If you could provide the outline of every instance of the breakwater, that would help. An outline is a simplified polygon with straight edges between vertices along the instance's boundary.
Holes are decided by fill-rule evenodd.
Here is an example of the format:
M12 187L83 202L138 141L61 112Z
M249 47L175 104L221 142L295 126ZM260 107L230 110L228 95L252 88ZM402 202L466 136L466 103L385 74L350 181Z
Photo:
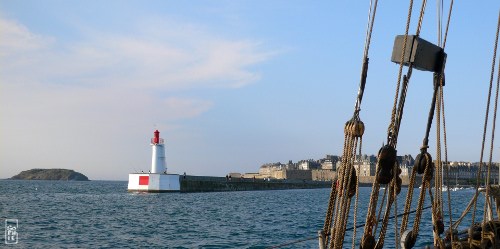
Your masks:
M254 179L236 178L230 179L223 177L193 176L181 176L180 183L180 192L213 192L236 191L247 191L270 190L301 189L327 188L331 187L331 181L316 181L306 180L286 179L288 180L280 179L281 180L273 179Z
M180 192L214 192L237 191L249 191L272 190L301 189L331 188L331 181L318 181L294 179L261 179L214 177L208 176L196 176L188 175L184 176L180 175ZM374 176L360 176L360 187L371 187L374 179ZM408 178L403 176L403 186L408 186ZM418 176L415 187L420 186L421 180Z

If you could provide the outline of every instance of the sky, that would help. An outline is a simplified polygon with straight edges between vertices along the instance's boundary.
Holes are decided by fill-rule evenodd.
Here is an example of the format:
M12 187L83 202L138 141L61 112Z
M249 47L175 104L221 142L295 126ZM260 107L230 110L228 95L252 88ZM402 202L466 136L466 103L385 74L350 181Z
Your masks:
M83 173L93 180L127 180L130 173L150 170L151 164L151 147L149 143L155 128L166 141L167 168L170 173L223 176L230 172L257 172L261 164L323 158L326 154L341 155L343 146L343 125L352 115L360 77L369 1L229 0L159 1L122 1L0 0L0 178L7 178L30 168L67 168ZM450 161L479 161L495 34L500 2L496 0L479 1L455 1L447 43L446 85L444 90L448 155ZM398 66L390 61L394 37L404 33L409 1L381 1L378 6L369 54L370 60L367 83L360 116L366 127L363 143L363 154L375 154L386 139L397 81ZM432 73L414 71L410 84L398 144L398 154L418 155L424 134L432 93ZM437 44L436 3L429 0L420 37ZM416 1L409 33L415 33L420 1ZM435 126L432 128L429 151L435 157L436 145ZM448 12L449 1L445 1L444 13ZM494 145L494 154L498 154L499 145Z

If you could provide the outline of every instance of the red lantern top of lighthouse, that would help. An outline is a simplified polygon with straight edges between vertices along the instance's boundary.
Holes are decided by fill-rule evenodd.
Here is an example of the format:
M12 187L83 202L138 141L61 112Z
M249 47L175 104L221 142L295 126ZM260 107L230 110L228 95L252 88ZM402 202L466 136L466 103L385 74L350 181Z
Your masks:
M164 141L162 138L161 139L159 134L161 133L157 130L154 131L154 136L151 140L151 143L154 144L163 144L164 142Z

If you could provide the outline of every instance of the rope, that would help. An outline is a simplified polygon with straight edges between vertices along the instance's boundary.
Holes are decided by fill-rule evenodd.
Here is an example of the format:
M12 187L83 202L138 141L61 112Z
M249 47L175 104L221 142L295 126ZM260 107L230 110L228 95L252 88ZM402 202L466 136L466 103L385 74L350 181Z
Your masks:
M499 90L500 78L500 74L499 74L496 87L496 91L494 108L493 115L493 121L491 134L490 149L490 153L488 167L486 182L486 189L485 198L489 200L491 170L492 160L494 141L495 134L496 120L498 102ZM486 203L490 204L488 203L490 202L485 202L485 205L483 217L483 221L487 220L485 219L487 211L487 207ZM497 29L498 31L500 28L500 11L499 13L499 17L498 22ZM491 212L491 204L489 207L489 211ZM499 64L499 72L500 70L500 62ZM499 32L497 31L497 38ZM496 56L495 58L494 62L496 60ZM490 79L493 80L493 78ZM492 215L489 216L492 217ZM494 63L493 66L494 68Z
M410 68L409 68L407 73L408 74L403 77L403 87L401 91L400 101L399 102L397 116L396 120L396 124L394 128L393 139L392 139L390 144L396 148L397 146L397 140L399 133L400 124L401 124L404 107L407 92L410 78L412 73L412 68L410 64Z
M413 225L412 235L414 239L416 239L418 235L420 223L421 215L423 209L422 208L424 203L425 195L425 191L427 187L430 188L430 183L428 178L429 172L428 172L430 168L428 154L425 154L427 165L426 163L426 167L424 171L424 175L422 181L422 186L418 201L416 212L416 214Z
M362 134L355 133L359 131L357 125L362 124L359 118L359 113L366 82L368 67L368 53L371 41L371 37L378 3L378 0L370 0L370 4L368 13L368 17L362 68L361 73L361 77L353 117L346 125L346 133L344 141L344 146L341 163L342 168L339 172L339 177L336 187L333 183L329 201L323 232L329 232L329 235L325 242L326 245L330 239L329 248L339 248L342 246L345 232L346 222L349 215L349 211L351 200L350 193L352 177L356 177L356 198L354 210L354 220L357 220L357 211L359 180L357 176L352 176L356 155L357 146L359 141L359 150L361 156ZM348 129L352 129L350 134ZM358 175L360 174L358 165ZM352 124L348 125L351 120ZM331 217L335 214L335 218ZM333 220L333 228L332 225L332 218Z
M376 231L374 233L373 230L374 226L376 230L377 225L379 219L375 217L376 208L378 200L378 193L380 189L380 183L379 185L377 181L374 181L372 187L372 191L370 196L370 200L368 210L366 217L364 233L363 234L363 238L367 238L366 237L376 233ZM379 162L377 162L376 168L376 172L378 172L379 168ZM386 192L384 190L384 194L381 206L382 205L384 201ZM378 218L379 216L380 218L380 212L379 214Z
M332 219L332 215L335 203L336 197L336 193L337 189L336 187L337 181L335 180L333 180L330 194L326 217L325 219L325 223L323 229L324 232L328 232L330 229Z
M412 169L412 171L409 184L408 187L407 197L405 202L405 206L404 213L408 213L411 207L411 203L413 195L414 189L415 180L416 176L416 168L415 165ZM408 215L404 215L402 221L400 231L401 234L406 230L408 222L409 217Z
M352 248L356 247L355 246L356 232L357 232L356 228L357 216L358 205L359 193L359 180L361 172L360 169L360 163L358 163L357 177L356 180L356 195L354 207L353 224L354 230L353 228L352 244ZM362 153L362 138L360 138L359 154L361 157Z
M403 112L408 85L412 74L413 65L410 61L406 75L403 79L403 83L405 83L402 91L401 98L400 97L396 123L396 127L394 127L394 132L393 136L394 136L392 144L396 148L398 133L399 135L399 130L402 119ZM420 11L419 19L415 36L418 37L420 33L422 25L425 10L426 6L427 0L423 0ZM407 33L406 31L405 36L403 49L406 49ZM402 52L402 58L400 66L401 67L403 62L404 54Z
M341 247L344 238L343 234L345 233L346 222L349 214L348 210L350 206L350 201L351 199L349 195L350 186L352 178L353 165L355 156L355 152L357 148L357 139L350 135L348 153L346 161L348 163L345 165L343 181L341 186L343 187L342 193L344 194L340 197L341 203L341 208L337 214L339 217L339 223L336 224L336 229L334 238L331 242L330 247L337 248ZM345 177L347 173L347 178ZM354 146L351 145L354 143Z
M442 2L443 1L440 0L436 1L436 3L437 8L436 9L437 16L436 14L437 20L437 32L438 42L438 46L441 46L442 30L441 31L442 25Z
M398 249L400 243L399 242L398 227L398 223L397 214L398 216L397 207L397 182L396 180L399 176L395 173L394 175L394 198L394 211L395 227L394 225L395 231L395 241L396 249ZM397 169L397 163L395 166L394 173Z
M342 228L340 236L341 237L340 241L336 244L336 248L343 248L343 244L345 236L347 221L348 216L349 212L347 210L346 212L347 214L344 220L344 226ZM347 202L349 203L347 204L350 208L351 199L350 197Z
M336 212L333 229L330 234L330 239L329 248L336 248L342 245L347 218L349 214L348 210L350 206L351 197L349 192L351 187L353 167L358 141L358 137L356 137L348 132L351 131L355 124L348 122L346 126L346 139L344 149L344 154L342 157L342 166L339 174L340 176L337 194L336 208Z
M378 4L378 0L375 0L374 5L372 0L370 0L370 3L368 15L367 28L366 34L364 51L363 58L363 63L361 73L360 85L358 91L358 95L355 106L355 116L359 113L364 91L365 86L366 82L368 67L368 53L371 42L371 37ZM372 9L374 10L372 15ZM373 9L372 6L373 3Z
M375 0L375 3L373 7L373 16L371 13L373 0L371 0L370 3L369 11L368 16L368 21L366 37L365 44L364 57L367 57L371 41L371 37L373 28L374 20L375 20L376 12L378 4L378 0Z
M443 187L442 178L442 173L441 150L441 134L440 130L441 126L441 94L436 94L435 96L437 104L436 113L436 159L436 164L437 164L435 176L435 190L436 198L432 212L433 214L433 223L435 227L433 231L434 241L434 246L438 246L440 240L437 221L438 222L442 216L442 185ZM436 75L437 79L436 84L441 81L441 75ZM432 193L429 188L429 194L432 201ZM441 86L436 86L441 92Z
M424 14L426 6L427 1L425 0L422 3L419 19L417 28L416 32L416 36L418 37L420 33L423 21Z
M449 180L449 169L447 153L447 141L445 115L445 108L443 92L443 74L442 74L439 82L440 84L440 94L442 109L443 134L445 153L445 161L446 169L445 167L446 179L447 192L448 206L448 212L450 228L450 232L451 234L453 221L452 219L451 200ZM454 2L455 1L451 0L448 15L443 44L442 45L443 51L446 44L449 27ZM450 235L452 245L455 237Z
M395 119L391 121L391 123L389 127L391 132L389 134L390 138L388 138L390 144L396 148L397 143L397 139L399 132L400 126L402 119L403 112L408 85L412 74L413 67L413 63L409 62L408 69L406 74L403 78L403 88L401 91L401 96L399 99L398 107ZM425 0L422 3L418 24L415 37L418 37L420 33L427 1ZM406 47L407 37L408 35L406 31L405 35L404 40L403 50L401 59L400 68L402 70L403 61L405 53ZM401 75L398 73L398 81L397 90L399 90L400 79ZM413 1L411 0L411 5Z
M438 105L436 112L438 113L436 122L437 122L436 129L437 127L437 167L435 180L436 192L436 199L437 199L435 207L433 211L436 216L441 217L442 211L442 195L441 191L442 187L442 169L440 139L440 108L441 104ZM428 139L429 135L435 108L435 103L437 99L439 104L440 102L441 100L441 95L436 94L439 88L442 92L442 73L434 75L434 92L432 100L431 109L429 115L426 132L422 148L422 155L427 152L428 143ZM439 8L438 9L438 43L441 44L441 18ZM411 203L413 191L408 191L405 207L405 210L409 210ZM423 2L421 14L419 20L419 26L417 30L417 36L419 33L422 22L423 14L425 7L426 2ZM403 220L401 232L405 231L407 226L408 217L403 217ZM414 177L412 177L410 181L410 185L414 185ZM449 14L447 23L449 24L450 16ZM446 37L448 30L448 25L446 30ZM438 7L440 6L438 1Z
M446 44L447 38L449 27L450 22L451 18L452 11L454 2L454 0L451 0L450 5L448 16L448 18L446 28L444 39L443 45L442 47L444 51L444 49Z
M394 200L394 196L393 191L394 187L392 186L396 183L394 181L390 181L392 182L385 188L389 188L388 201L387 200L386 210L384 214L384 217L382 221L382 226L380 231L379 238L376 244L375 248L383 248L384 243L385 239L386 230L388 225L388 220L390 217L390 211L392 204Z
M435 226L437 220L437 216L435 211L436 204L433 197L432 192L430 186L428 189L431 205L433 207L431 213L432 211L432 215L431 216L433 225ZM433 231L434 245L438 244L436 243L439 237L436 233L436 229L433 229Z
M450 230L456 229L458 226L462 221L465 217L468 212L469 212L473 205L476 201L479 194L479 192L476 192L475 194L469 202L465 210L464 210L459 218L456 222L451 225L452 229Z
M267 249L271 249L280 248L300 243L311 240L313 240L317 239L317 236L313 236L315 237L309 237L302 239L291 241L273 246L267 247ZM360 224L346 229L346 231L350 231L355 229L356 228L360 228L365 226L365 224ZM404 215L409 215L407 214L415 213L415 210L414 210L407 213L404 213L397 216L400 217ZM423 210L431 208L431 206L426 206L428 207L423 208ZM393 217L389 218L392 219L393 219Z
M337 193L337 212L335 216L334 231L331 235L330 246L329 248L333 248L339 236L338 237L339 230L342 225L342 222L344 214L343 210L345 210L345 199L347 192L349 180L346 184L346 173L348 178L351 171L347 161L352 147L352 137L348 135L345 142L344 146L346 151L342 158L342 171L341 177L339 183L339 190Z
M402 75L404 56L405 58L407 40L411 18L412 11L413 5L413 0L410 0L410 3L408 12L407 19L403 44L402 52L400 60L400 64L398 72L398 78L396 86L396 92L395 94L393 107L391 117L391 122L388 129L388 133L390 134L393 132L393 128L395 123L396 113L396 108L398 100L398 96L401 82L401 77Z
M341 166L339 170L337 184L337 188L335 203L335 208L334 210L338 212L340 201L338 197L340 196L342 191L343 185L342 186L344 172L345 170L345 159L344 155L346 155L347 148L348 144L348 140L349 138L347 132L345 135L344 147L343 156L341 160ZM335 233L339 217L338 215L335 215L335 217L333 225L332 230L330 233L330 239L332 242L335 238Z
M339 170L337 177L337 181L332 184L332 190L330 196L329 205L329 209L327 212L327 220L325 221L324 232L328 232L332 238L333 239L334 234L334 230L338 220L338 216L336 214L334 220L333 227L331 227L331 222L333 211L339 210L338 209L339 201L337 197L338 197L340 191L339 190L341 187L340 183L343 175L344 167L340 167ZM348 141L348 135L349 134L345 133L344 142L343 155L347 154L346 153L347 147L346 145ZM343 156L342 158L341 165L344 165L345 158Z
M485 118L482 143L480 157L480 161L479 170L477 174L476 183L476 194L479 190L480 180L482 169L484 149L486 137L488 121L490 104L492 88L494 75L495 66L497 50L498 42L500 27L500 16L499 14L499 19L497 27L493 56L491 71L490 78L490 82L488 94L486 111ZM475 223L475 217L477 206L476 202L475 204L474 202L474 207L472 215L472 221L471 225Z
M450 226L450 231L452 231L452 223L453 225L451 206L451 196L450 192L449 175L449 167L447 153L447 141L445 115L445 109L443 92L443 88L441 86L441 88L440 93L441 97L443 125L443 135L445 151L445 163L446 167L445 168L446 176L447 196L449 222ZM452 244L454 239L453 237L455 236L450 236L451 238L451 242ZM442 82L441 80L441 85L442 86Z
M334 234L329 230L335 228L337 221L338 217L336 214L335 217L333 227L331 227L332 216L335 210L338 210L338 206L339 202L337 198L339 194L339 189L340 185L341 177L343 174L344 167L340 167L339 170L337 177L337 181L332 184L332 188L330 196L328 209L324 227L324 232L327 232L332 235ZM347 154L346 153L347 147L346 145L348 140L348 135L346 132L344 138L344 142L343 155ZM343 165L344 161L344 157L342 157L341 165Z
M388 130L388 144L396 148L397 146L397 140L402 119L405 101L413 66L411 62L409 63L407 72L403 79L403 83L401 91L401 95L398 101L399 90L401 82L402 69L404 62L408 33L413 3L413 0L410 0L410 4L403 43L400 65L398 73L398 78L391 120ZM385 235L387 224L387 218L390 212L390 207L395 198L392 194L392 189L395 185L391 185L390 193L386 211L384 216L384 220L382 226L376 246L377 248L381 248L384 243ZM416 34L417 38L421 30L427 0L423 0L420 13ZM423 203L423 198L419 207L421 210ZM395 180L390 184L396 184ZM417 226L418 229L419 218L418 217ZM397 232L397 226L396 229L396 234Z
M378 212L376 221L375 225L375 229L373 233L374 234L376 234L378 226L378 224L381 220L382 221L384 220L379 217L381 217L382 209L386 199L387 193L389 186L390 185L386 185L381 203L380 204L379 212Z

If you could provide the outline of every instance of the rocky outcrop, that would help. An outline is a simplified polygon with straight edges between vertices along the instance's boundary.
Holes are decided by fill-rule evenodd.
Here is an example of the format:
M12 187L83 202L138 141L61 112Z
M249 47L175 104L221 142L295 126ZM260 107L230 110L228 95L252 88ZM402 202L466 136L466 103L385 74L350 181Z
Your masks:
M80 173L73 170L63 169L33 169L29 170L23 171L17 175L9 179L16 180L55 180L76 181L89 181L88 177Z

